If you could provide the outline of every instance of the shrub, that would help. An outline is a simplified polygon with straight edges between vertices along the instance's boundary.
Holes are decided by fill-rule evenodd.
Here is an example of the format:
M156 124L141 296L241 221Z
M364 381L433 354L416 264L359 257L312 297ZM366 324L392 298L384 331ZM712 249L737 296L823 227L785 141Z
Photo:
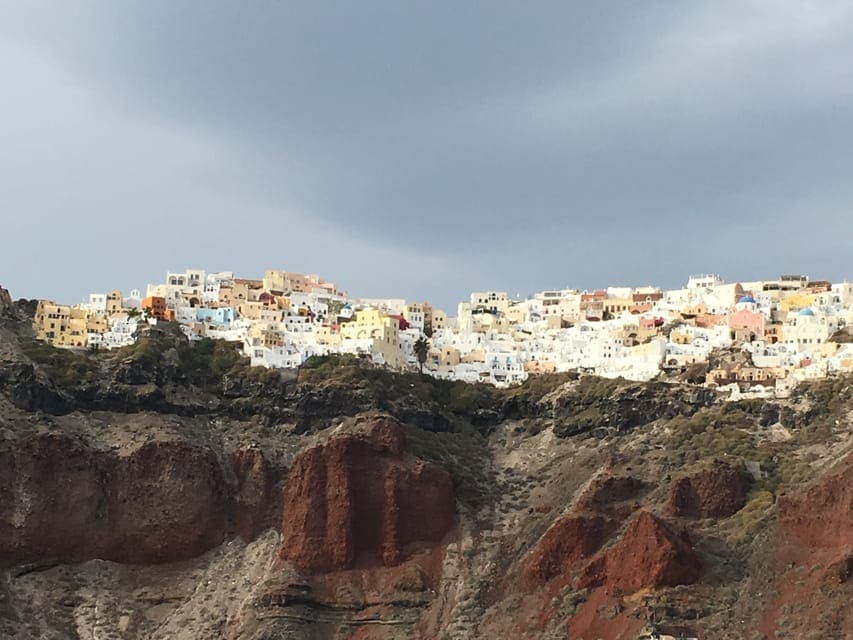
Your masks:
M733 543L737 544L751 540L769 514L774 504L774 496L770 491L758 489L750 493L749 499L744 507L724 522L722 526L722 531L725 537Z
M91 382L97 380L100 368L94 356L67 349L59 348L42 341L29 338L19 338L19 344L21 351L37 365L53 380L58 384L67 386L77 384Z

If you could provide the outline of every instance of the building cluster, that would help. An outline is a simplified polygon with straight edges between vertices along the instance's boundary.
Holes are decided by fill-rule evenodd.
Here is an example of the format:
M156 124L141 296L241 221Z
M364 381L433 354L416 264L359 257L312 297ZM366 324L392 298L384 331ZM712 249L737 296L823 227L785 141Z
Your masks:
M718 387L758 388L783 394L798 381L853 370L853 345L829 339L853 322L853 285L791 276L751 282L725 283L716 275L691 276L683 289L613 287L592 291L565 289L541 291L525 299L514 299L500 291L477 291L458 305L454 318L427 302L353 297L317 276L268 269L260 279L236 278L232 272L187 271L166 274L165 282L148 285L144 298L136 290L126 299L118 291L91 295L88 302L71 307L41 300L34 321L37 337L62 347L112 348L133 342L139 322L176 321L190 339L211 338L238 342L254 366L296 368L314 355L354 354L395 370L411 369L423 363L426 373L442 378L509 386L537 374L572 370L635 380L649 380L664 371L682 373L706 363L705 384ZM419 362L415 342L424 337L430 340L425 362Z

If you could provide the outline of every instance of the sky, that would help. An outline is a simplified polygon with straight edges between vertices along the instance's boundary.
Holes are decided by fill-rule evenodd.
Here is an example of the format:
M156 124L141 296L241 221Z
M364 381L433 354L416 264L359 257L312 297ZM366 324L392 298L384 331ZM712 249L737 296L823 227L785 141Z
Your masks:
M742 1L576 2L323 2L184 0L0 0L0 282L16 297L42 297L73 304L92 291L143 289L170 271L199 268L259 278L268 267L319 274L353 295L429 300L450 310L472 290L496 289L523 296L546 288L627 285L682 286L690 273L719 273L728 281L768 278L792 272L835 281L853 278L853 4L846 2Z

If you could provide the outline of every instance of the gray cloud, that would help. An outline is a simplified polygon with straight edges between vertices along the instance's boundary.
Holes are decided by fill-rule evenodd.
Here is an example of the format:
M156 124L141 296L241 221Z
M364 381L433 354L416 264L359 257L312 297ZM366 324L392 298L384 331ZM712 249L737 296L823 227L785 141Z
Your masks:
M9 3L0 32L7 88L16 98L1 111L0 132L17 142L0 150L2 209L21 248L38 241L51 249L47 258L25 275L14 274L26 250L12 249L0 257L0 274L24 288L20 295L80 296L90 288L154 280L164 269L195 265L255 272L272 265L323 273L358 293L431 297L448 306L470 289L489 286L525 293L546 286L658 283L674 287L690 271L716 270L731 278L759 277L795 270L832 278L850 277L853 120L853 16L843 2L814 9L795 3L544 3L524 8L516 2L437 6L433 3L229 3L197 0L184 2ZM96 255L113 264L100 274Z

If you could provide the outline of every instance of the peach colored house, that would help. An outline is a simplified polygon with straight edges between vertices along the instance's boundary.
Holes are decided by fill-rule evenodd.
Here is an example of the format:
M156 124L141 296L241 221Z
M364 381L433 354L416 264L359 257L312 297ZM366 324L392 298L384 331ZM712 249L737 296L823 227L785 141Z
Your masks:
M554 362L550 360L533 360L531 361L527 361L523 363L523 367L524 371L531 375L536 375L548 373L554 373L556 366Z
M731 311L728 315L728 326L731 331L735 333L751 334L758 339L762 339L764 335L765 316L759 312L746 309L738 309Z
M171 319L171 315L166 307L166 301L164 297L158 296L151 296L144 298L141 302L141 307L143 311L147 311L153 317L159 320L167 320Z

